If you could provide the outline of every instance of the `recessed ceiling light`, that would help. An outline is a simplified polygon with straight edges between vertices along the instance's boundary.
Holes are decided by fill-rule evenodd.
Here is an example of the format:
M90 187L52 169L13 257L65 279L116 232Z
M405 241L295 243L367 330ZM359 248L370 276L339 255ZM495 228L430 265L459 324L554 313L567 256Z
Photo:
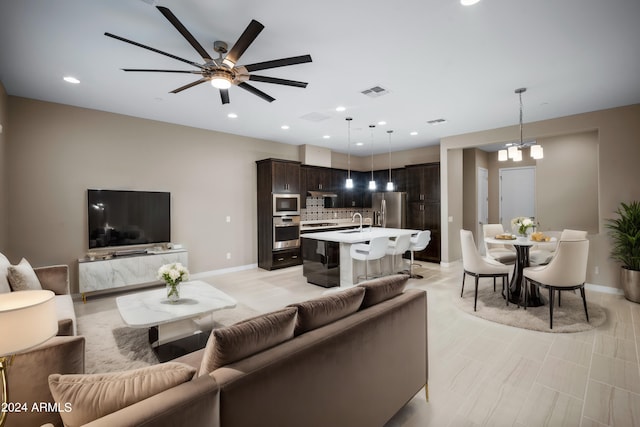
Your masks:
M329 139L332 137L329 135L323 135L323 139Z
M75 84L79 84L80 82L77 78L70 76L66 76L62 79L65 81L69 83Z
M358 146L362 146L365 144L362 142L358 142L354 145Z
M379 126L383 126L387 124L386 121L380 121L377 123Z
M337 106L335 110L338 112L342 112L346 110L346 107L342 106Z
M412 136L414 136L418 135L418 132L417 131L414 131L410 132L411 137Z
M281 129L286 130L288 130L290 127L287 125L283 125L282 124Z
M470 6L475 4L479 2L481 0L460 0L460 3L465 6Z
M236 113L230 113L226 116L229 118L236 118L238 117Z

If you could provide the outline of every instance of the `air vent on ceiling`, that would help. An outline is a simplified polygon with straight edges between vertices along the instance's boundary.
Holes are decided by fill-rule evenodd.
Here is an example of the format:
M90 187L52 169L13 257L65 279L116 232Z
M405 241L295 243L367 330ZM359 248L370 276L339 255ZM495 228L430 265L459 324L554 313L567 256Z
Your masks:
M443 118L438 118L440 119L436 119L427 121L428 124L431 125L437 125L441 124L446 123L447 120Z
M328 119L332 117L329 116L318 112L312 112L299 117L302 119L314 122L320 122Z
M367 96L372 97L377 97L388 94L389 92L388 90L378 85L362 91L361 92L361 93Z

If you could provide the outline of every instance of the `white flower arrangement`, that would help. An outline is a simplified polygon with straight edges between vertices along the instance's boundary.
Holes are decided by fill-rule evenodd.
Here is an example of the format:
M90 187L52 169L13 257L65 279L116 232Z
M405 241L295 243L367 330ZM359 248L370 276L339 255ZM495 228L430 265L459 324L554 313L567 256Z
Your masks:
M189 273L187 269L180 263L174 263L170 264L166 264L160 267L158 271L158 279L164 280L168 285L174 287L182 281L184 280L188 280Z
M527 217L517 217L513 219L512 218L511 223L512 227L518 227L518 233L523 236L527 234L527 229L535 226L534 222L531 218Z

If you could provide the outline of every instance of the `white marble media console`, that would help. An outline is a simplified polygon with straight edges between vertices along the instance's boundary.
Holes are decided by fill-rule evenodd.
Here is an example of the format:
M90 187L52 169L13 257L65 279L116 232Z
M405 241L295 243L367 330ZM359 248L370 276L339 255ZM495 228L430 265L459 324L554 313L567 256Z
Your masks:
M164 264L180 262L188 268L188 251L182 250L171 250L155 253L121 256L117 256L110 259L90 260L83 259L79 260L79 291L83 294L90 292L106 290L131 285L143 284L157 281L157 271Z

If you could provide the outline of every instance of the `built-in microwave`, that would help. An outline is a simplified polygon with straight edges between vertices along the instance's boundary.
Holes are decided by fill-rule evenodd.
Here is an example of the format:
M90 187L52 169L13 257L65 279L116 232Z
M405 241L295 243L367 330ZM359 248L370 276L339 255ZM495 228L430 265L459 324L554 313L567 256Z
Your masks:
M281 216L300 215L300 194L277 194L273 193L273 216Z

